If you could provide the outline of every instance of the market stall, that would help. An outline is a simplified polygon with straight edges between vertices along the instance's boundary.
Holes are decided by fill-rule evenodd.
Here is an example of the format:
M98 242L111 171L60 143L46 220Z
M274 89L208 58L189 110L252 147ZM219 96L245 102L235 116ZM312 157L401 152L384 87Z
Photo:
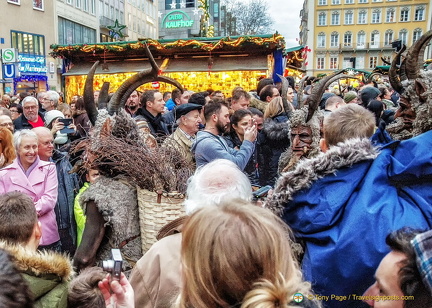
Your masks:
M98 60L101 62L94 77L94 89L98 91L104 82L110 82L110 92L114 92L125 79L150 66L144 52L144 44L148 45L161 70L161 74L175 79L181 83L185 88L193 91L222 90L227 96L235 86L240 86L249 91L255 89L258 81L264 77L271 77L277 74L283 74L283 60L284 40L282 36L277 34L271 35L185 39L179 40L160 40L144 39L139 41L89 44L81 45L53 45L51 56L63 59L65 81L64 85L67 102L73 95L82 94L87 73L94 62ZM154 83L141 86L139 90L156 88L163 92L172 90L172 85Z

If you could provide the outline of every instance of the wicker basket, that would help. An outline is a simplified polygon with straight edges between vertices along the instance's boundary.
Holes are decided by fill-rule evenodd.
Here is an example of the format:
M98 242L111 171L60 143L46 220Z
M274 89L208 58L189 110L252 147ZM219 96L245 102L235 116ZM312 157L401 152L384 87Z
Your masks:
M174 192L168 193L159 191L155 192L144 189L137 188L137 193L139 213L140 227L142 246L142 252L143 254L148 251L152 244L156 242L156 237L160 229L165 225L180 217L185 215L185 213L182 205L185 197L182 193Z

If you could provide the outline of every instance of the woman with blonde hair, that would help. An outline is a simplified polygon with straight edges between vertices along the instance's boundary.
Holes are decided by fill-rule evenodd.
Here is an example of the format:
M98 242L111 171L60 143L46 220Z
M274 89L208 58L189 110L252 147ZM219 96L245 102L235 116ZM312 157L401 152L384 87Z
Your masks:
M182 290L176 305L181 308L198 307L214 308L219 307L261 308L282 307L321 307L319 302L315 301L310 289L310 284L304 281L290 245L290 230L282 221L268 210L250 204L240 200L223 201L220 206L208 206L201 209L189 217L182 232L182 248L181 252L183 281ZM296 293L301 293L301 297Z
M258 135L257 142L259 177L259 182L260 186L265 186L267 185L274 186L275 182L278 177L278 164L280 156L290 147L290 132L288 120L288 115L284 110L282 98L280 97L274 97L269 103L264 113L264 121L263 128ZM289 101L288 101L291 111L294 111L294 109Z
M2 168L12 163L12 161L16 158L16 154L13 142L13 136L9 129L5 127L0 127L0 168Z

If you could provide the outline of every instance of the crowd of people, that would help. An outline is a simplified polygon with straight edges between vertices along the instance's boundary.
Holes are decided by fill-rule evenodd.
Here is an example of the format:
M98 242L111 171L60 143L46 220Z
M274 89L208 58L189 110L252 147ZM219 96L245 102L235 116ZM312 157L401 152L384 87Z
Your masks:
M251 307L432 307L432 247L431 142L432 71L418 69L415 78L404 80L403 88L393 89L394 80L371 80L357 89L333 85L342 72L317 80L310 78L296 83L291 77L278 81L268 78L259 80L256 91L249 92L239 87L228 91L196 92L176 89L170 92L132 90L123 107L110 115L96 90L91 100L76 95L67 103L56 91L2 96L0 102L0 244L1 271L0 307ZM166 165L168 174L186 176L185 164L194 175L175 184L186 196L183 205L185 214L166 226L148 251L142 251L138 204L139 177L157 178L156 174L144 175L147 170L135 170L147 162L123 159L120 154L106 155L111 143L125 153L141 152L150 157L176 152L174 162L155 159L156 164ZM115 279L112 271L95 266L111 256L111 249L121 249L124 273ZM267 196L253 193L263 187L270 188Z

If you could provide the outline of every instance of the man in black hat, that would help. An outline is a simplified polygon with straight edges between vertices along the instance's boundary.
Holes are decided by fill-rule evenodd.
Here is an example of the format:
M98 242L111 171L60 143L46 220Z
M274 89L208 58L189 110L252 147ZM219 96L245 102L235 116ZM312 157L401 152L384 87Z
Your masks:
M177 129L164 141L163 146L171 147L171 146L179 150L186 160L191 162L191 163L195 164L194 157L191 152L191 146L195 139L196 134L198 131L202 120L200 116L200 111L202 108L202 106L197 104L187 103L177 107L174 112L176 120L176 124L178 125Z

